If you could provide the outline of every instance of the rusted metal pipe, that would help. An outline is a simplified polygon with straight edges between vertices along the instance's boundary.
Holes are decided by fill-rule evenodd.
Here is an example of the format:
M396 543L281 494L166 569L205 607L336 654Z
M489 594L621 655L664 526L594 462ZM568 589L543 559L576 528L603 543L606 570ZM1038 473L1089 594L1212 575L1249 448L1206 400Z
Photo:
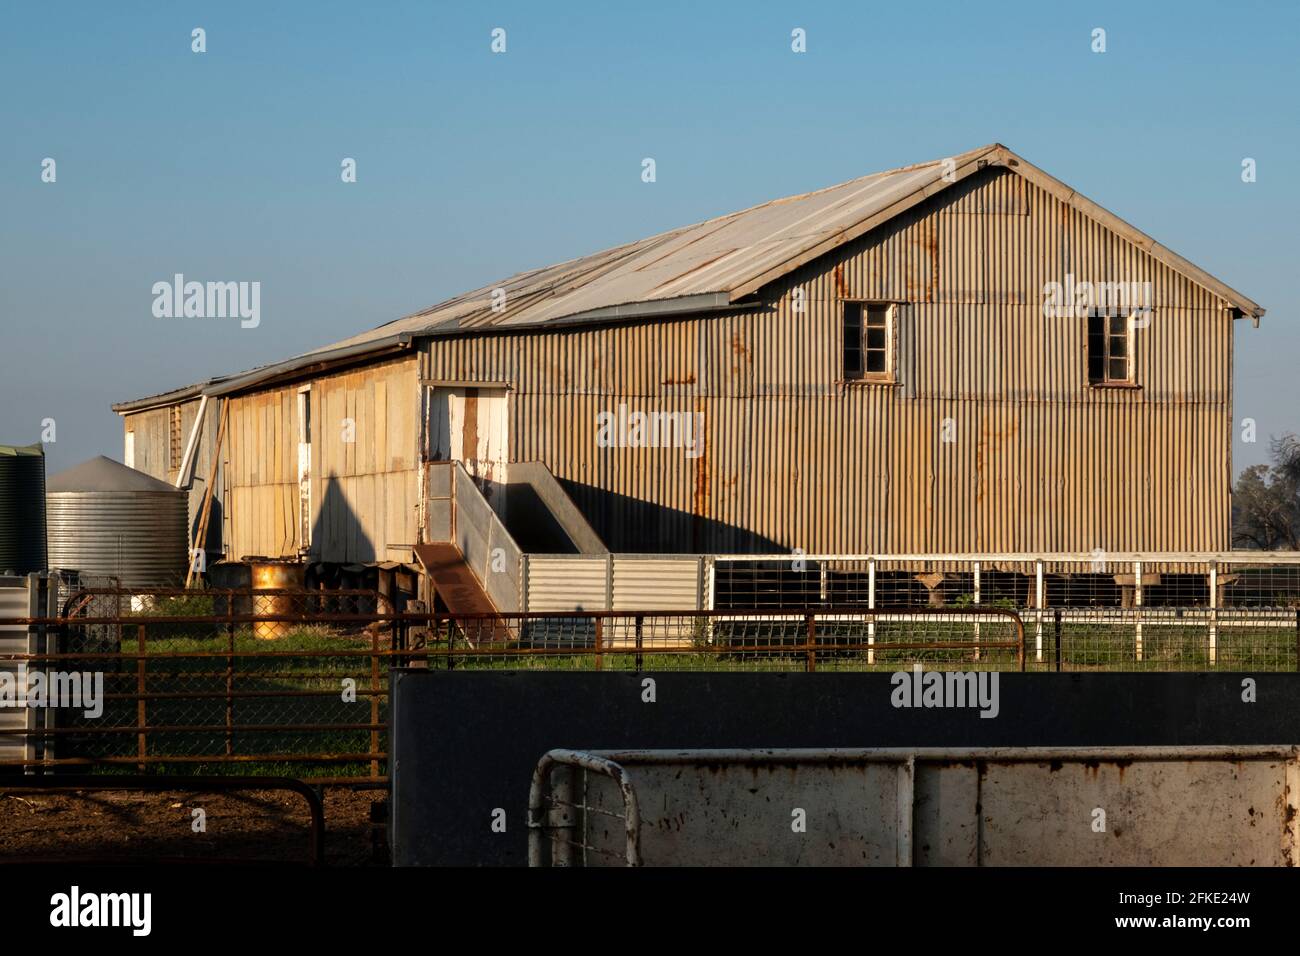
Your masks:
M625 859L628 866L637 867L641 865L640 842L641 823L639 805L632 779L624 768L612 760L579 751L557 749L548 752L541 757L533 773L530 787L528 811L529 843L528 859L530 867L543 866L543 847L547 829L546 814L549 807L546 797L550 790L551 771L557 766L574 767L609 777L618 785L624 805L625 833L626 842Z

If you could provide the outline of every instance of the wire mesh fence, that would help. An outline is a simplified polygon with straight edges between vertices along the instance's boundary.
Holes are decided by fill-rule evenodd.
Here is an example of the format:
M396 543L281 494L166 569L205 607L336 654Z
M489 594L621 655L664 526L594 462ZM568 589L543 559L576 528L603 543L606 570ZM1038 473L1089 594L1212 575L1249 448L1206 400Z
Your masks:
M26 696L21 706L46 706L42 720L0 730L35 742L16 763L30 767L112 768L121 772L192 773L239 771L333 780L382 779L386 773L389 668L644 671L898 671L920 666L943 670L1300 670L1300 563L1145 561L1099 558L1092 560L999 561L834 559L791 562L715 559L712 610L636 610L459 615L425 613L419 605L397 608L373 590L128 589L72 583L59 591L59 617L0 622L29 626L35 653L0 655ZM41 704L40 693L64 696Z
M60 618L12 619L40 633L35 652L2 656L19 667L25 706L42 706L46 719L35 727L0 730L36 741L31 755L8 763L34 768L111 768L121 772L208 773L223 769L329 780L381 779L386 773L389 668L396 666L456 669L612 670L897 670L918 662L937 668L1013 668L1024 665L1025 633L1015 613L999 609L881 609L877 611L672 611L455 615L393 610L375 592L125 590L100 586L68 595Z
M394 633L388 601L372 591L196 590L125 591L112 588L84 588L63 603L63 617L34 624L45 634L42 653L8 656L21 662L26 706L41 706L49 719L27 737L39 740L38 753L21 761L29 766L95 766L166 773L205 773L221 765L241 765L255 773L349 778L381 776L387 701L387 674Z
M844 608L904 605L931 608L997 607L1017 610L1029 632L1029 670L1300 670L1300 556L1253 553L1227 555L1119 556L1099 552L1085 557L1055 555L850 557L843 556L715 557L713 589L715 607L773 607L814 610L831 605Z
M828 608L790 613L772 610L587 612L582 614L548 613L433 617L428 631L413 638L426 652L428 666L498 669L687 670L894 670L917 663L938 668L1016 669L1023 661L1024 630L1017 614L997 608L882 608L873 610Z

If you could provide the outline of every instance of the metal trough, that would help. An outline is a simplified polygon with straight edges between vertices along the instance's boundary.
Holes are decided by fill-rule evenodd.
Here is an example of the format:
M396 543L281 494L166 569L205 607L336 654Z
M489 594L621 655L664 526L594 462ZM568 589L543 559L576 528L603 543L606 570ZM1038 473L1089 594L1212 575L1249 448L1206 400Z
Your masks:
M644 865L1045 866L1292 866L1300 862L1296 836L1296 795L1300 786L1300 749L1281 746L1208 747L808 750L553 751L543 756L534 775L529 812L531 865Z

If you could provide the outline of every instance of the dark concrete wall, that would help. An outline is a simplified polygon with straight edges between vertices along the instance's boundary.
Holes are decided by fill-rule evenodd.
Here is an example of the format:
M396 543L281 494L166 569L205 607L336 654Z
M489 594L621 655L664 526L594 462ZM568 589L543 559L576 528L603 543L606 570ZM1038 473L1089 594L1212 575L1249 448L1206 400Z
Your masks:
M398 865L524 865L527 847L526 810L531 773L539 757L549 749L904 747L1223 745L1300 743L1300 674L1001 674L998 718L982 719L975 710L893 708L889 674L594 673L456 672L413 670L395 673L391 709L393 851ZM1242 702L1242 679L1250 675L1257 681L1257 703ZM492 833L491 814L499 806L507 811L507 832ZM656 703L642 703L642 678L655 679Z

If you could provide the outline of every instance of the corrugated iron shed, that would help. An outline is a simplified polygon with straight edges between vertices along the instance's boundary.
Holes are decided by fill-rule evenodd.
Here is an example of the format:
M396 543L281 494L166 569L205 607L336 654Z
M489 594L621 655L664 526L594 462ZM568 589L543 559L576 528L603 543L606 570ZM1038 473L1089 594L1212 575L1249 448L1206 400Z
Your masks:
M872 174L830 187L769 202L573 260L515 275L323 348L246 372L112 406L117 412L131 412L200 394L225 395L307 369L406 349L416 337L482 331L518 330L701 313L744 304L761 288L989 166L1007 167L1228 303L1242 315L1260 318L1264 308L997 143L952 156ZM505 290L504 306L493 309L495 290Z

